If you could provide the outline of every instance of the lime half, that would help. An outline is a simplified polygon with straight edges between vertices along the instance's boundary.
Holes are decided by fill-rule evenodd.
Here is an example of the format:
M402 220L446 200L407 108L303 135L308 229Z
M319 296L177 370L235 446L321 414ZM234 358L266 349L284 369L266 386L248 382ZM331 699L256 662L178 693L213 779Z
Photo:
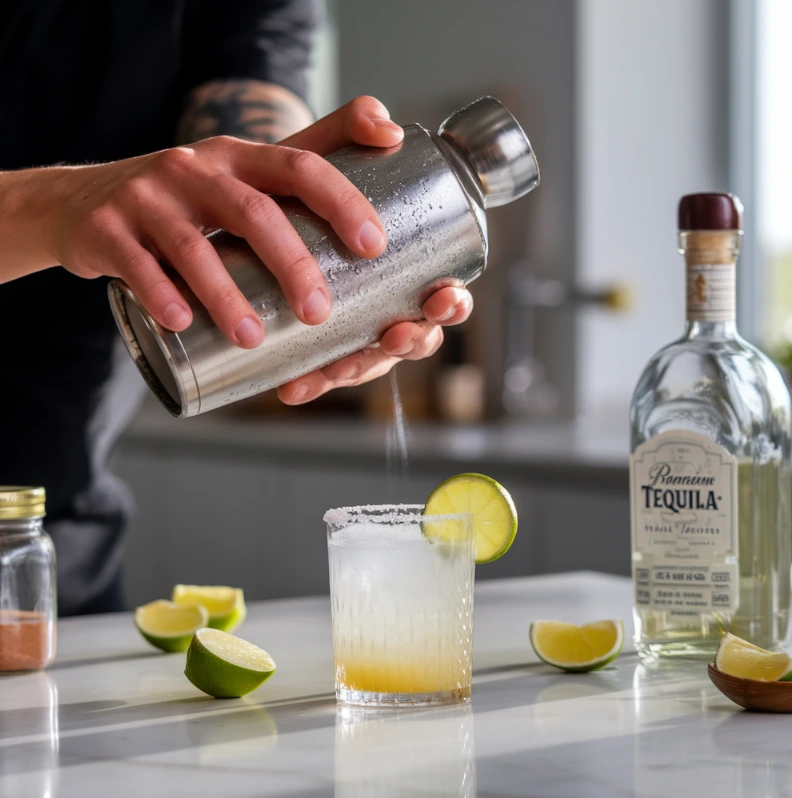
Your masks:
M178 584L173 588L172 601L180 605L199 604L206 608L209 618L207 626L229 632L237 628L244 620L246 616L246 607L242 589L223 586L203 586Z
M185 675L198 689L216 698L235 698L240 697L256 689L276 671L276 665L267 652L248 642L221 630L206 628L198 631L193 638L187 653Z
M530 628L530 641L538 657L548 664L567 671L576 672L585 672L600 669L614 660L621 651L623 644L623 624L621 620L607 620L595 622L580 626L565 622L549 620L541 620L533 623Z
M721 672L733 676L761 681L789 680L792 676L790 672L790 657L783 652L775 653L757 647L728 632L722 637L715 659L715 666Z
M427 500L424 512L426 516L441 515L471 514L473 518L475 541L475 562L479 565L499 559L511 546L516 534L518 523L516 510L511 497L504 487L492 478L477 473L465 473L450 478L438 486ZM453 521L432 523L431 528L425 526L425 532L431 537L443 540L452 540L459 535L459 525Z
M181 606L166 600L158 600L136 608L134 615L134 622L141 634L148 642L166 652L179 652L187 650L196 631L206 626L208 622L208 614L205 608L196 604Z

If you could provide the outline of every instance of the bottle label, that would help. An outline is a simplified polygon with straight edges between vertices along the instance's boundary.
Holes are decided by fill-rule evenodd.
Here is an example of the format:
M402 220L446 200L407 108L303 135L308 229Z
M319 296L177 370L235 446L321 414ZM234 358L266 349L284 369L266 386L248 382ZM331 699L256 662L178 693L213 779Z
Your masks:
M736 271L734 263L720 264L687 264L687 320L705 322L733 322L736 318Z
M630 473L633 574L636 607L666 612L676 617L736 611L739 603L738 567L738 506L737 459L706 436L686 431L665 432L645 442L634 451L630 460Z

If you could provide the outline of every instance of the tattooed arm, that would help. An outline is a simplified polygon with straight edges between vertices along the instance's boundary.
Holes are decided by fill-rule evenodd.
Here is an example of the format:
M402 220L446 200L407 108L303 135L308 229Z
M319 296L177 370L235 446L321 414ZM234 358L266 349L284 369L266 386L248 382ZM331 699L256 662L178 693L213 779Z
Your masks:
M247 140L264 143L275 143L310 125L313 121L311 113L306 104L295 94L281 86L254 79L223 79L209 82L192 90L186 100L177 132L178 143L186 144L217 135L228 135Z

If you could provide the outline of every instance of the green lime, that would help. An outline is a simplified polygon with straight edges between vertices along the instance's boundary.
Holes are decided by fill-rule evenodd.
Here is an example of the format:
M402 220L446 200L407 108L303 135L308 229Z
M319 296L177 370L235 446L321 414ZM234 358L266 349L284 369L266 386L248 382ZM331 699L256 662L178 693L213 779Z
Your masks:
M450 478L439 485L432 493L426 503L424 511L425 516L468 514L472 515L475 539L475 562L479 565L499 559L512 546L517 530L518 522L516 509L508 491L492 478L477 473L465 473ZM425 532L431 537L443 540L452 540L459 535L459 524L452 521L432 523L431 530L425 525Z
M203 586L178 584L173 588L172 601L180 605L199 604L205 607L208 612L209 618L208 627L230 632L239 627L246 617L246 607L242 589L223 586Z
M206 626L208 622L208 614L206 608L195 604L181 606L167 600L158 600L136 608L133 621L143 637L154 646L168 652L186 651L196 631Z
M574 672L586 672L599 669L613 661L620 654L623 644L623 624L621 620L607 620L595 622L580 626L564 622L548 620L539 620L530 625L530 641L538 657L546 663L564 670Z
M199 689L215 698L235 698L240 697L256 689L275 672L276 665L267 652L248 642L221 630L204 628L195 633L187 653L185 675Z

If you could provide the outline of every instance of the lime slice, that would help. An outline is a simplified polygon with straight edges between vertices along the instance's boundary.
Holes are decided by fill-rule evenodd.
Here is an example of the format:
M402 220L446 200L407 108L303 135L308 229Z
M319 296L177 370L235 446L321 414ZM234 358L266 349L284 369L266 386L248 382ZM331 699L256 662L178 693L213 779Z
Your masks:
M721 672L732 676L761 681L776 681L788 677L792 678L790 671L791 664L789 656L783 652L775 653L757 647L728 632L722 637L715 659L715 666Z
M477 473L465 473L450 478L438 486L432 493L426 503L424 515L452 515L468 513L473 516L475 540L475 563L482 564L499 559L511 546L516 534L518 523L516 509L509 493L494 479ZM425 534L438 540L454 540L460 533L459 523L452 521L435 523L424 527Z
M206 628L198 631L193 638L187 653L185 675L199 689L216 698L239 698L257 688L275 672L276 665L267 652L248 642L221 630Z
M532 623L530 629L530 641L538 657L546 663L564 670L574 672L586 672L599 669L613 661L621 651L623 643L623 624L621 620L604 620L580 626L564 622L548 620L542 620Z
M242 589L220 586L202 586L177 584L173 590L172 601L180 605L199 604L207 609L209 617L208 627L230 632L237 628L244 620L246 616L246 607Z
M196 631L206 626L208 622L208 612L204 607L196 604L182 606L165 600L158 600L136 608L133 621L143 637L154 646L168 652L186 651Z

